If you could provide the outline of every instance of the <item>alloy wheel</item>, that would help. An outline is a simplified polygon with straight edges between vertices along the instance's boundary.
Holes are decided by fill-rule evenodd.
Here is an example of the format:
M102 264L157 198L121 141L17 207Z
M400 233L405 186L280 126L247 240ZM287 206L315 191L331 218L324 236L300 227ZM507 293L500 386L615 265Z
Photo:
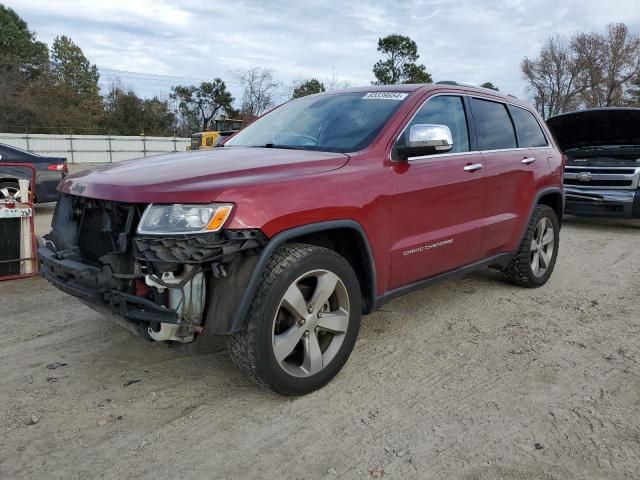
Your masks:
M290 285L280 302L273 323L272 338L273 352L279 366L289 374L298 377L307 377L317 374L331 362L339 351L348 329L350 317L350 302L346 287L337 275L327 270L313 270L302 275Z
M0 199L8 199L12 197L16 200L20 200L20 191L18 188L10 186L3 186L0 190Z
M551 221L546 217L542 217L535 228L531 244L531 267L533 274L537 277L541 277L547 272L554 254L555 242L555 237L553 225Z

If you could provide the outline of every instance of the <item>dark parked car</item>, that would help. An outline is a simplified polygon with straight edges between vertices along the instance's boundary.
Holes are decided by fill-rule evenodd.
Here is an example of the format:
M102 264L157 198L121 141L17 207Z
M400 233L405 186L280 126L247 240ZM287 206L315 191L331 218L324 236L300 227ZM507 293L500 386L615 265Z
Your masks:
M547 123L567 158L564 179L566 198L565 212L574 215L619 217L624 218L640 218L640 192L638 188L640 180L640 108L595 108L558 115L548 119Z
M68 177L60 185L61 197L55 211L51 229L38 250L41 274L60 289L79 298L147 338L180 345L191 351L206 350L217 335L227 335L233 360L244 373L261 385L291 396L307 393L323 386L343 367L354 346L362 316L389 300L438 280L488 266L502 270L508 282L530 288L542 286L551 276L557 258L563 203L562 156L541 119L527 103L491 90L436 84L426 85L371 86L303 97L280 106L236 134L220 148L127 161Z
M6 198L10 196L19 197L19 192L17 178L31 178L30 170L17 167L3 167L2 163L22 163L33 164L36 170L35 200L39 203L58 201L59 193L56 188L59 182L67 176L68 169L65 157L50 157L38 155L9 145L0 144L0 198Z

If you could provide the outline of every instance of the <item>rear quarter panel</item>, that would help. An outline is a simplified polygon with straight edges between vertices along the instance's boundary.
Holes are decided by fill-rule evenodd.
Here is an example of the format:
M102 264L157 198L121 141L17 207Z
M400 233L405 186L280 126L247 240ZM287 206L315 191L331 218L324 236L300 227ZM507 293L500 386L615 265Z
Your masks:
M537 160L534 166L534 177L532 180L533 185L528 202L523 202L521 209L521 216L522 220L516 229L514 229L514 235L508 246L509 251L514 251L518 248L528 224L530 216L539 198L547 194L553 193L563 195L563 174L565 163L565 158L557 145L556 141L539 115L529 106L525 104L535 115L546 136L549 143L548 147L544 148L534 148L529 150L530 156L534 156Z

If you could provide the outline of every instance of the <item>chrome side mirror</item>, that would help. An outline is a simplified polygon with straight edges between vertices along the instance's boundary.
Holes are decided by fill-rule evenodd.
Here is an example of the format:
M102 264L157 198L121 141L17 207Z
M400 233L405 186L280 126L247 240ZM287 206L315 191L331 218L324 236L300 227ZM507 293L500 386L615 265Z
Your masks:
M444 125L428 124L416 124L411 127L409 138L409 147L432 147L437 151L448 151L452 149L453 143L452 134L448 126Z
M409 133L408 145L399 145L396 147L399 155L402 159L408 159L412 157L428 155L438 153L444 153L450 151L453 147L453 143L452 134L449 127L445 125L433 124L416 124L411 127Z

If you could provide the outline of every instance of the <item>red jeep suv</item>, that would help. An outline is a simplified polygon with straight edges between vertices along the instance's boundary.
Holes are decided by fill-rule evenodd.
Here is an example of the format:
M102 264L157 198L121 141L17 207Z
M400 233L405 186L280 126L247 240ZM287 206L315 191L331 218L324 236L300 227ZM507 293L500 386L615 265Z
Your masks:
M392 298L444 278L484 267L501 268L507 281L526 287L539 287L549 279L556 261L563 208L563 158L543 122L527 104L493 90L447 84L379 86L343 90L299 98L274 109L214 150L179 153L121 162L68 177L59 186L61 197L54 214L51 233L43 237L39 249L40 272L49 282L146 337L196 352L206 351L215 336L227 335L232 357L239 368L259 384L286 395L301 395L322 387L340 371L354 347L362 316Z

